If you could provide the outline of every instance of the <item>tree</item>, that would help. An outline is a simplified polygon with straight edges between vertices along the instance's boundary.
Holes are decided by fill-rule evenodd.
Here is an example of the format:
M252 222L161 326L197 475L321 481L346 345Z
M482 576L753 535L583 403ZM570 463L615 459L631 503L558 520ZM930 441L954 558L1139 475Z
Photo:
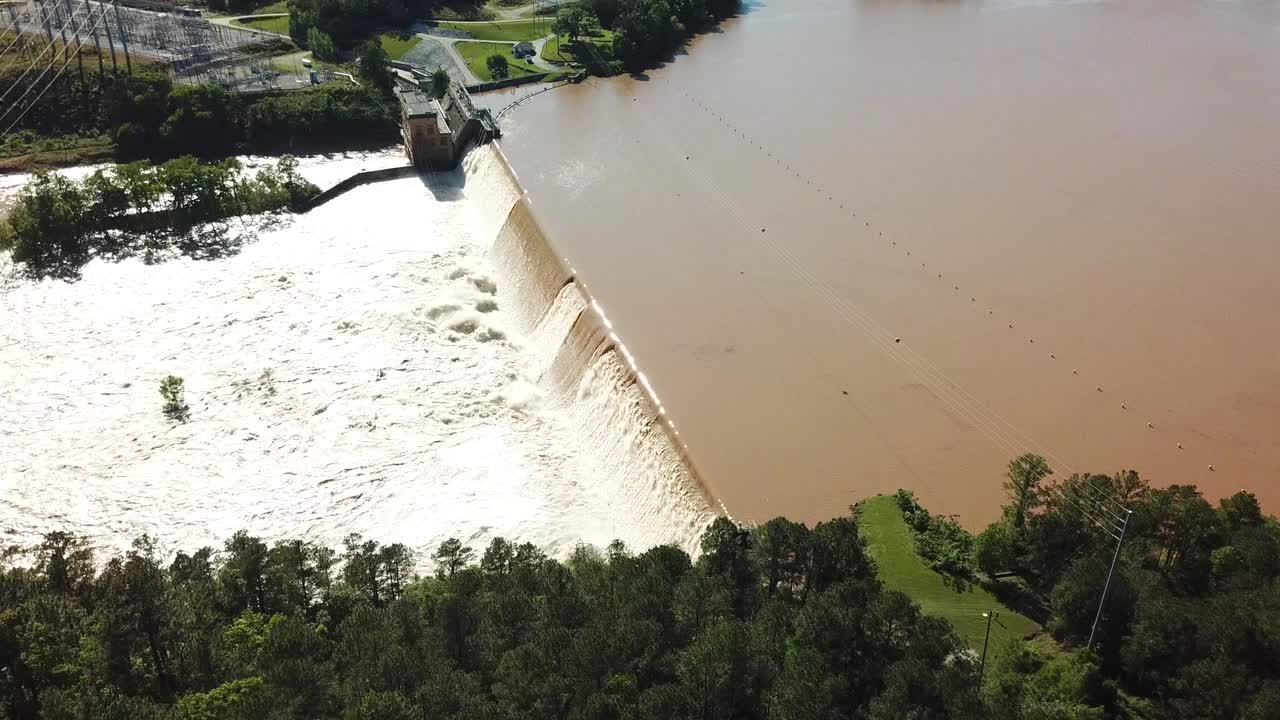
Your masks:
M605 28L612 28L614 20L619 10L619 0L588 0L590 11L598 20L601 26Z
M1053 472L1042 457L1032 454L1025 454L1009 462L1004 485L1009 501L1004 507L1005 518L1012 529L1016 532L1022 529L1026 521L1027 514L1039 506L1041 495L1040 483Z
M0 237L0 247L10 250L14 262L27 264L34 274L73 275L88 259L90 253L89 230L85 221L87 201L77 184L61 175L53 173L39 173L23 189L16 204L5 219Z
M270 707L270 703L262 677L249 677L228 682L213 689L206 693L193 693L180 698L177 704L177 720L255 720L266 716Z
M390 95L394 83L389 64L390 57L377 38L370 38L363 43L359 50L359 73L362 78L384 95Z
M1241 490L1230 497L1221 499L1218 512L1223 526L1228 532L1235 532L1243 528L1261 526L1264 522L1264 516L1255 494Z
M1160 568L1168 578L1187 590L1203 590L1211 579L1212 567L1211 552L1221 541L1220 517L1203 497L1194 485L1174 485L1152 492L1137 513L1158 546Z
M1016 555L1013 536L1006 524L1002 522L996 522L990 524L984 531L977 536L974 542L974 560L978 568L989 575L1012 568L1016 561Z
M471 562L475 554L472 548L462 545L461 541L455 538L449 538L442 543L432 556L437 566L436 571L437 576L443 579L452 578L455 573Z
M734 619L726 619L712 626L698 636L681 654L677 664L677 675L686 693L695 716L706 720L750 717L757 700L751 696L754 662L749 647L749 634L744 623Z
M56 594L70 594L80 592L92 583L94 574L92 550L83 537L60 531L46 533L37 550L37 569L45 578L49 588Z
M707 5L709 10L714 17L721 19L731 17L739 11L741 6L741 0L707 0Z
M181 85L171 91L168 98L167 114L159 128L160 139L168 146L173 154L192 152L205 156L218 155L230 149L233 139L235 98L218 85L201 85L195 86Z
M755 529L751 550L752 559L758 571L762 573L767 595L773 595L781 589L787 595L802 588L810 563L809 530L803 525L778 516Z
M812 564L805 590L820 591L845 580L864 580L875 576L874 570L868 557L855 520L850 517L841 517L816 525L811 534L810 542L812 557Z
M509 65L506 57L500 54L493 54L487 58L486 65L493 80L499 80L507 78L509 73Z
M322 60L331 61L337 60L338 56L337 48L331 36L325 32L316 27L311 27L307 30L306 41L306 45L316 57Z
M983 698L987 707L985 715L993 720L1100 720L1106 715L1100 705L1099 671L1095 660L1088 653L1079 652L1048 660L1020 640L1010 640L993 654L982 690Z
M344 540L345 551L343 561L342 578L348 585L364 593L372 604L381 606L399 597L405 585L411 577L413 560L412 552L404 545L397 543L383 546L375 541L362 541L360 534L350 534Z
M580 35L589 33L599 25L599 21L591 11L578 6L566 6L557 13L551 29L558 35L567 35L570 41L576 41Z
M451 79L447 71L442 68L437 68L432 74L430 79L432 95L437 98L443 98L446 94L451 83Z
M1050 594L1054 616L1049 626L1055 637L1081 643L1089 637L1106 581L1110 564L1104 558L1094 557L1079 560L1072 564ZM1112 577L1099 626L1099 640L1113 644L1118 643L1132 619L1136 598L1124 573L1118 570Z
M315 605L323 592L329 588L331 583L331 570L334 563L334 552L329 548L299 540L277 542L267 554L266 569L267 590L274 603L274 608L299 611L314 619Z
M225 559L219 573L225 604L234 614L249 609L261 613L270 613L276 609L270 597L267 579L268 547L261 539L242 530L237 532L224 545Z
M752 533L725 517L719 517L704 531L701 543L702 555L699 559L699 569L712 576L724 579L733 590L734 596L733 605L738 618L747 618L755 611L759 598L759 587L751 560Z
M413 720L422 716L422 712L399 692L392 691L388 692L371 692L366 694L361 701L356 716L356 720Z
M276 616L270 620L260 656L263 679L278 692L277 707L286 708L291 717L330 717L337 702L333 665L330 656L329 641L313 626L297 616Z

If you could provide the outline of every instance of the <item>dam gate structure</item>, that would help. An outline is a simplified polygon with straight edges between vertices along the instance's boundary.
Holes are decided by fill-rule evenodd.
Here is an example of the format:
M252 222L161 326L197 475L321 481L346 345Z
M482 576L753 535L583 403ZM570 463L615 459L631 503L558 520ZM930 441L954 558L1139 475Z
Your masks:
M413 166L421 170L446 170L455 167L470 142L484 143L499 135L496 122L488 111L474 106L464 86L455 82L438 98L427 92L416 82L401 83L395 90L401 111L401 132L406 154Z

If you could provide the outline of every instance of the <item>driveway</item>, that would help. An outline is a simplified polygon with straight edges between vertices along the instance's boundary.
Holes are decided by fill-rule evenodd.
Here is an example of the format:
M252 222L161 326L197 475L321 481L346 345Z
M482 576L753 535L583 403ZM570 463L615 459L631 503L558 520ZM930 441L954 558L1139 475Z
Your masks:
M438 68L443 68L453 80L465 84L474 84L470 74L451 47L447 39L436 37L421 32L414 34L422 40L402 56L401 61L427 72L431 72Z

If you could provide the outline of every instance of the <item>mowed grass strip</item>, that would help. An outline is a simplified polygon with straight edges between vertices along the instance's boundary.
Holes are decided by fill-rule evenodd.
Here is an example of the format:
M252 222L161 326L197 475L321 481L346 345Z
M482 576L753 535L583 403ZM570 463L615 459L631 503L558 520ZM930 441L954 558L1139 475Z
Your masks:
M436 21L438 27L463 31L469 33L474 39L484 41L502 41L517 42L523 40L534 40L551 35L552 18L532 18L528 19L503 21Z
M287 36L289 35L289 19L286 15L285 17L276 17L247 20L235 20L234 24L240 25L250 28L263 31L276 33Z
M251 12L256 15L263 14L288 13L288 9L287 0L280 0L257 8Z
M379 41L391 60L399 60L409 51L419 44L423 39L416 36L403 36L386 33L379 36Z
M1037 632L1040 628L1034 621L1005 607L992 595L981 587L971 583L961 592L945 582L943 576L931 569L916 552L913 535L893 497L877 496L864 501L860 507L859 526L870 556L875 561L880 578L887 588L902 592L911 597L926 614L947 619L969 646L981 652L987 621L981 614L996 609L998 624L992 623L991 648L996 649L1009 638L1020 638Z

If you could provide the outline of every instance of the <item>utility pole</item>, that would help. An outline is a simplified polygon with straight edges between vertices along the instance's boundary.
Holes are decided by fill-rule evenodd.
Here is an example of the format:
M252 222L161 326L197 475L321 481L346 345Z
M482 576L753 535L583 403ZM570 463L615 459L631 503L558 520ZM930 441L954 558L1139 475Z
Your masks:
M119 12L118 0L112 0L112 3L118 30L125 56L127 71L131 76L132 72L127 33Z
M54 42L51 28L49 15L44 2L37 2L38 14L40 15L49 45L53 46ZM56 59L56 50L53 55Z
M1117 540L1117 546L1108 573L1097 611L1091 630L1086 649L1091 649L1096 633L1114 571L1116 566L1127 527L1127 523L1132 514L1132 510L1126 510L1120 530L1120 534Z
M90 31L95 46L99 69L100 77L104 72L104 61L102 55L102 49L98 34L98 23L94 22L90 27ZM92 7L89 0L85 0L86 16L86 20L90 19L92 14Z
M982 679L984 672L992 621L994 620L997 613L995 609L981 614L987 618L986 633L985 633L983 650L980 663L979 676L977 681L979 690L981 689Z
M67 13L67 22L72 25L73 37L77 40L77 45L75 51L79 74L80 78L83 79L84 74L82 48L80 33L83 28L83 21L76 23L74 19L75 13L71 5L70 0L63 0Z
M111 57L110 57L113 70L113 75L117 73L118 69L115 46L111 32L111 25L110 21L107 17L107 7L104 0L100 0L99 5L103 27L107 40Z

